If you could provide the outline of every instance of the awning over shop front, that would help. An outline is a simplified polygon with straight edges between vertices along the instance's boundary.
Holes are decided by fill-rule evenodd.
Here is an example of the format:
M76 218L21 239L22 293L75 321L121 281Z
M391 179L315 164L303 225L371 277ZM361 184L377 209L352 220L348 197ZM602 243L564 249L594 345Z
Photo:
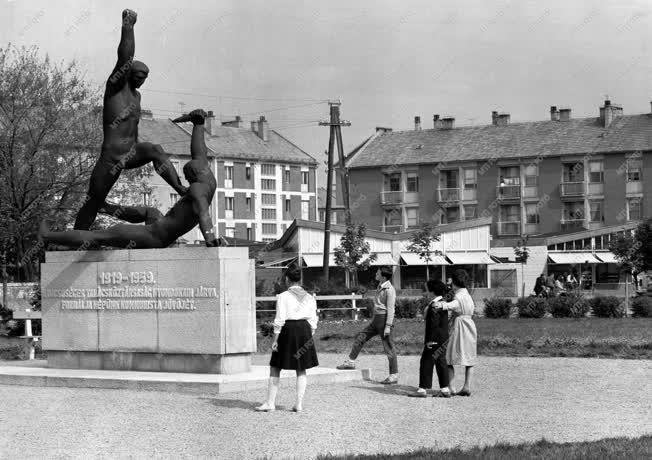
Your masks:
M602 263L602 261L595 257L592 253L588 252L549 252L548 256L552 263L559 264L587 264L585 263L593 264Z
M476 265L493 264L496 262L485 252L478 251L476 252L447 252L446 257L455 265Z
M401 257L406 265L418 265L425 266L426 262L417 254L409 252L401 253ZM432 255L430 263L427 265L449 265L444 256Z
M375 253L377 256L376 260L370 263L372 264L369 265L376 266L386 265L390 266L397 265L397 264L392 258L391 254L387 253ZM366 256L361 260L364 261L370 256Z
M616 255L611 252L599 252L594 255L596 255L598 259L605 263L615 263L615 264L619 263L616 258L615 256Z
M302 258L306 267L323 267L323 254L302 254ZM329 266L336 266L334 258L334 254L329 254Z

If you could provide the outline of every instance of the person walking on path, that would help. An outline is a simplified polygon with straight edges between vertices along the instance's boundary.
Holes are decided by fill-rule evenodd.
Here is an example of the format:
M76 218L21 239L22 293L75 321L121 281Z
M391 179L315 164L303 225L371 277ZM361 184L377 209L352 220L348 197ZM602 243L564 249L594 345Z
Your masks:
M398 363L392 335L396 297L396 293L394 288L391 283L393 272L392 268L388 266L383 266L378 269L376 273L376 279L379 283L374 300L374 309L373 316L370 322L356 337L349 356L337 369L356 369L355 361L366 342L375 336L380 335L383 345L384 350L389 362L389 376L380 383L387 384L398 384Z
M465 378L464 385L460 391L454 394L461 396L471 396L470 386L473 368L477 363L477 333L475 324L472 318L474 311L474 302L466 288L469 278L466 271L460 269L453 272L452 281L455 292L454 299L450 302L439 302L435 304L436 308L452 312L452 326L446 352L446 360L448 364L450 382L454 381L454 366L465 366Z
M447 291L446 285L441 280L428 280L425 285L427 293L434 296L433 300L427 305L424 312L425 324L425 333L424 346L420 362L419 375L419 387L416 392L408 394L412 397L427 397L427 390L432 388L433 368L436 368L440 388L440 392L432 395L438 397L452 397L449 387L449 378L446 360L446 348L449 337L448 324L448 312L441 309L436 310L434 305L441 300Z
M254 410L266 412L275 410L275 401L278 390L281 369L296 370L296 403L292 411L299 412L303 410L303 401L307 385L307 379L306 370L319 365L313 338L318 322L316 301L314 296L305 291L300 285L301 273L296 267L289 267L285 273L285 281L288 289L277 296L276 309L276 315L274 321L274 338L270 363L270 377L268 387L267 401Z

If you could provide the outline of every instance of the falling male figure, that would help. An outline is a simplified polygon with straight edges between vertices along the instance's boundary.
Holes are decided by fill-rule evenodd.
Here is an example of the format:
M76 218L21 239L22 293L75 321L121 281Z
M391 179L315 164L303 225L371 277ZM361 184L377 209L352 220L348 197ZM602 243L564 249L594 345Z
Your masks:
M122 208L106 203L101 210L106 213L115 212L116 217L132 222L145 222L147 225L118 224L105 230L92 231L76 230L57 232L51 232L44 220L39 231L39 239L45 243L53 243L71 247L107 245L115 247L139 249L144 248L162 248L167 247L198 224L202 233L207 247L224 246L224 240L215 236L209 210L216 188L216 180L209 166L203 128L206 112L198 109L177 119L173 122L193 122L191 142L191 160L183 166L184 175L190 184L187 192L170 210L166 215L159 218L158 211L153 208L145 207Z
M100 156L91 174L86 201L78 213L74 228L78 230L88 230L94 221L98 212L123 169L131 169L141 167L152 162L157 173L180 195L184 195L188 189L181 184L176 170L171 164L166 153L160 145L144 142L138 143L138 126L141 109L141 95L137 90L145 81L150 70L143 62L133 60L135 49L134 26L138 15L133 11L126 9L122 14L123 19L120 43L118 47L118 60L106 84L103 104L103 140Z

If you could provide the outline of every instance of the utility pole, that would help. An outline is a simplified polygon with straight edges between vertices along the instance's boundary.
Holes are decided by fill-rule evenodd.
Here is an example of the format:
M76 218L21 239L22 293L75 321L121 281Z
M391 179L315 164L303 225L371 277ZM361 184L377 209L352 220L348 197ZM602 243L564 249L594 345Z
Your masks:
M337 142L339 165L338 170L343 187L343 196L347 223L350 218L348 172L344 163L345 161L341 131L341 126L350 126L351 122L340 120L340 109L341 101L329 101L330 109L330 121L319 122L319 126L330 126L330 132L328 154L327 187L324 233L323 266L325 281L329 282L329 264L331 224L332 195L333 173L333 158L335 142Z

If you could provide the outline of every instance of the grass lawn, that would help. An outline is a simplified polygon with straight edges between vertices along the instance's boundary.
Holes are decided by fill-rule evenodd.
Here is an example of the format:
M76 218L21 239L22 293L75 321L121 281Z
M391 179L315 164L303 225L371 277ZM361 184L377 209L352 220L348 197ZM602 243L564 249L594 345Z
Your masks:
M598 318L567 319L561 318L523 319L519 318L501 319L475 318L478 334L478 353L487 356L520 356L593 357L643 359L652 359L652 318L624 318L620 319ZM324 321L319 324L315 337L319 351L326 352L347 353L357 332L365 326L365 321ZM396 345L400 354L421 354L423 345L424 324L422 320L408 319L398 319L394 331ZM363 353L383 353L382 344L377 337L366 343ZM258 335L258 351L269 352L272 338Z
M554 443L543 440L536 443L515 445L499 444L483 448L477 447L467 450L457 448L444 450L424 449L393 455L383 454L351 456L319 456L318 459L372 459L376 460L387 459L429 459L433 458L452 459L485 459L494 460L527 458L531 459L579 459L608 458L637 459L652 458L652 436L644 436L637 438L612 438L589 442L561 443Z

